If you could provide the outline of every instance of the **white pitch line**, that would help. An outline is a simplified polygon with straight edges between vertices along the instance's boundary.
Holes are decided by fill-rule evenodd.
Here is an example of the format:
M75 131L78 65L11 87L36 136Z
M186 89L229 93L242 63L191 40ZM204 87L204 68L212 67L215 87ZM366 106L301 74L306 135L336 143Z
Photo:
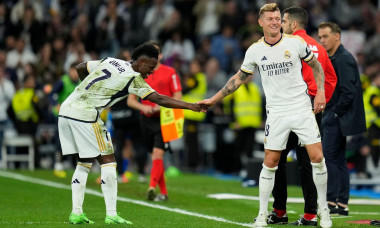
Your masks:
M143 201L130 199L125 197L118 197L118 201L128 202L131 203L143 206L159 209L177 213L192 216L206 219L220 222L238 225L246 227L252 227L252 224L248 223L241 223L232 221L222 218L214 216L210 216L198 213L188 211L181 209L175 208L171 208L155 204L148 203ZM60 189L72 190L70 186L63 184L45 180L31 177L4 171L0 171L0 176L4 177L32 183ZM90 189L86 189L86 193L92 195L103 197L103 195L101 192Z
M260 197L256 196L250 196L238 194L228 193L219 193L215 194L211 194L207 195L207 197L221 200L232 199L238 199L253 200L258 201ZM350 199L349 202L350 205L380 205L380 200L376 199ZM289 197L288 198L287 202L290 203L304 203L304 199L303 198ZM272 198L270 198L269 202L273 202L275 200Z

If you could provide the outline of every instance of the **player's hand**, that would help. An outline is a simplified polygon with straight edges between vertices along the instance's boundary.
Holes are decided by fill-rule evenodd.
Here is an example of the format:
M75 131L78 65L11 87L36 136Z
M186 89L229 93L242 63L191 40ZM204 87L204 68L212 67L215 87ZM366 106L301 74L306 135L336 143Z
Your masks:
M208 107L204 105L198 104L194 103L196 104L191 104L191 108L189 108L193 111L198 112L206 112L208 111Z
M154 112L154 108L148 105L144 105L144 106L141 111L146 115L152 115Z
M326 101L324 91L323 92L318 90L316 95L314 99L314 114L316 114L324 110L326 106Z
M212 99L205 99L196 103L202 105L203 105L209 109L213 104L214 103L210 100Z

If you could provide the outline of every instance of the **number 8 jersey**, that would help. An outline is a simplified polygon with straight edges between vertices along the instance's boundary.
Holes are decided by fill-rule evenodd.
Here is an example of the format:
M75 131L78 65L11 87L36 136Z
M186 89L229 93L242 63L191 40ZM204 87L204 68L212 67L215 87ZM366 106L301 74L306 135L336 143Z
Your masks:
M91 61L87 62L87 70L89 74L74 91L63 103L60 109L59 116L84 122L96 122L98 119L100 114L104 108L109 107L121 100L127 97L130 93L137 95L143 99L155 91L147 84L139 73L134 71L130 63L122 60L111 58L107 58L99 61Z

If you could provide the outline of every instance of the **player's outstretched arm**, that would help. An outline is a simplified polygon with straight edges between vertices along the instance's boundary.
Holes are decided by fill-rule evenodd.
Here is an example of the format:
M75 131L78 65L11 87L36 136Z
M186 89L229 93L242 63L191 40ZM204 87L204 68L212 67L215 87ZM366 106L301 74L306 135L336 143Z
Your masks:
M237 90L251 74L249 74L245 72L239 70L236 74L232 76L222 89L219 91L212 97L210 99L206 99L202 101L196 102L199 104L207 105L209 107L213 105L223 98Z
M146 98L146 99L161 106L167 107L169 108L188 109L198 112L207 112L208 108L204 105L189 103L179 100L174 99L170 97L155 92L151 94Z

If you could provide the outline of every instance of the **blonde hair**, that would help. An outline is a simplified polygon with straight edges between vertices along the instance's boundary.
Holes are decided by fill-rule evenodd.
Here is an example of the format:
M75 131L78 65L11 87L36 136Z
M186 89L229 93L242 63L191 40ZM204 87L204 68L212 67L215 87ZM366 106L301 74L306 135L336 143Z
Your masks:
M277 5L276 3L268 3L270 4L266 4L260 8L259 15L260 18L265 12L271 12L280 11L280 10Z

